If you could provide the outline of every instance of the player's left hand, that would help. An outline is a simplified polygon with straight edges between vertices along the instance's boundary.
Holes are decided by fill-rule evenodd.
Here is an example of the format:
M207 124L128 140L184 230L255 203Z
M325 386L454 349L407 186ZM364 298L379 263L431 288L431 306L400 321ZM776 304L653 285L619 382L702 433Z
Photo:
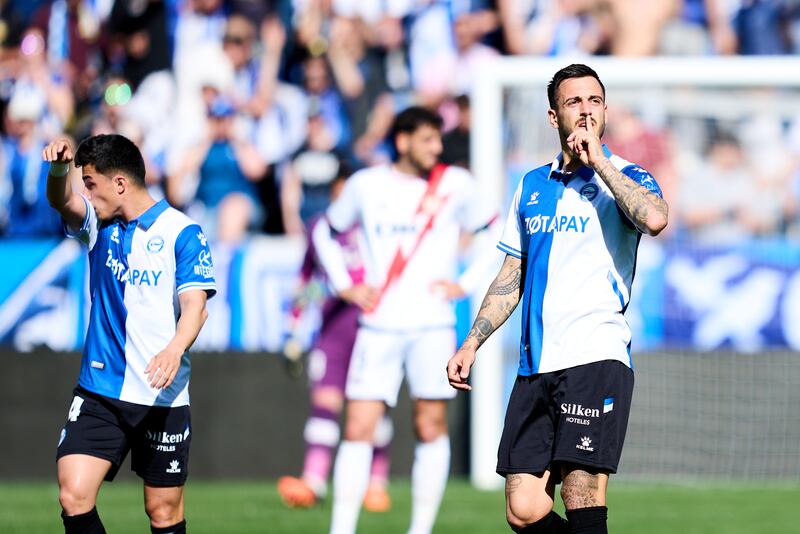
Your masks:
M431 291L439 294L449 300L456 300L467 296L464 290L458 283L448 280L437 280L431 283Z
M584 123L573 131L567 138L566 142L568 146L584 165L593 166L605 159L605 155L603 151L601 142L599 138L590 128L591 117L586 117Z
M179 369L183 352L176 351L168 347L153 357L143 372L147 375L150 386L156 389L163 389L168 387L173 381Z

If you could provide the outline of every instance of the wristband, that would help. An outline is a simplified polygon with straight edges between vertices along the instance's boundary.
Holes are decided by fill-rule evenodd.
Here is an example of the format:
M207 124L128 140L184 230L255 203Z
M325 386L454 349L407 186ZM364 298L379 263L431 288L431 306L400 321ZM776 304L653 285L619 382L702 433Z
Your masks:
M70 167L69 163L57 162L51 162L49 170L49 174L56 177L62 177L67 175Z

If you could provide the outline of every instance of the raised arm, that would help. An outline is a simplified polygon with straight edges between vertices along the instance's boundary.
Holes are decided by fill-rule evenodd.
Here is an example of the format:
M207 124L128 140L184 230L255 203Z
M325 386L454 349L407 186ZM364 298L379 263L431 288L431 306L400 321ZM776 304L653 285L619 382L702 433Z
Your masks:
M66 140L59 140L50 143L43 149L42 156L45 162L50 163L50 169L48 174L46 194L50 206L58 212L69 227L79 228L85 219L87 207L82 197L73 191L69 175L70 165L74 156L71 146Z
M569 148L580 158L581 162L592 167L608 186L620 208L635 227L642 233L654 236L659 234L666 226L668 221L668 205L661 197L635 181L616 168L605 155L599 138L592 132L587 128L579 128L572 132L566 141ZM653 178L648 176L649 180L654 183Z
M522 260L511 255L507 255L501 269L488 289L476 318L471 329L462 345L448 363L447 369L449 384L457 389L470 390L471 386L467 382L471 367L476 359L476 352L486 339L506 321L518 304L523 293L524 281L524 266Z

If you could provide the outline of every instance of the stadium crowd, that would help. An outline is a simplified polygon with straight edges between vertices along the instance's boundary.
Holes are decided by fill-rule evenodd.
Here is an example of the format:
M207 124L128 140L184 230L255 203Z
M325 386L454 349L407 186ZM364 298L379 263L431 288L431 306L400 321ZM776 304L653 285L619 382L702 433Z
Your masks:
M327 206L330 184L337 175L391 158L385 135L394 115L414 102L439 110L446 126L444 162L465 165L469 162L469 94L476 68L500 54L609 56L797 54L800 50L800 2L793 0L664 0L657 2L608 0L7 0L1 2L0 47L0 237L15 238L59 235L59 222L44 196L47 168L39 156L44 145L64 133L77 140L96 133L120 133L137 142L146 157L147 181L152 193L189 212L218 241L236 243L252 232L302 234L305 222ZM773 236L798 233L800 125L766 120L745 129L711 125L718 130L693 164L681 160L672 149L671 132L651 129L634 113L618 108L606 142L659 175L679 178L663 180L675 206L676 225L699 239L717 242L725 236Z

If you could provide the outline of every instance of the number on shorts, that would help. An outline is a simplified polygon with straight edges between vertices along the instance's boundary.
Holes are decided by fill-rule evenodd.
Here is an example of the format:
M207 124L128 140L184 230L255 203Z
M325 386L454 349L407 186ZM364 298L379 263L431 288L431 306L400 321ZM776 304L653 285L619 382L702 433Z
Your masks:
M82 397L75 396L70 407L68 415L68 421L75 422L79 416L81 412L81 408L84 401Z

